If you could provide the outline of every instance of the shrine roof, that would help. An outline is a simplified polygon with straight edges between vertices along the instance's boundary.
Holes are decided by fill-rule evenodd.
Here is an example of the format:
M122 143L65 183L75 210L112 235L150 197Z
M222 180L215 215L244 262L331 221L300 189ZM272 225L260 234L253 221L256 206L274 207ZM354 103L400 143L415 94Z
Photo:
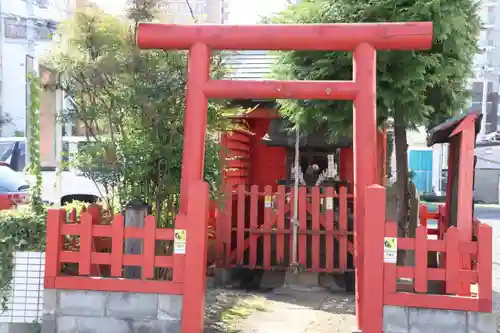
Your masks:
M440 124L428 131L427 136L427 146L430 147L435 144L444 143L448 143L453 132L467 117L471 116L475 117L475 133L476 135L480 132L482 115L481 110L470 110L465 113L456 116L451 118Z

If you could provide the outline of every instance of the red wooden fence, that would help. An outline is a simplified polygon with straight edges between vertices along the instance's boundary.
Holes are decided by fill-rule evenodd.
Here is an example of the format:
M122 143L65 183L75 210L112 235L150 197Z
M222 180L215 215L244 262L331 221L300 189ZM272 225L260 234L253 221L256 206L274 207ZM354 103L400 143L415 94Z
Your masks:
M364 296L362 303L361 315L363 319L363 332L370 333L382 333L383 306L388 305L469 311L491 312L492 308L492 231L490 226L481 223L477 224L477 241L463 242L459 240L459 231L455 226L443 231L443 239L433 240L429 238L425 225L418 226L415 238L397 238L397 248L415 251L415 267L398 266L394 263L384 261L384 245L385 237L397 237L397 225L393 222L386 222L385 217L386 194L384 188L375 185L368 188L366 193L365 236L363 240L370 251L366 251L363 263L365 271L371 273L363 281ZM438 268L429 268L427 262L428 252L436 252L444 254ZM444 294L428 294L428 281L442 281L445 287ZM477 256L477 263L470 269L461 269L461 258L463 254ZM413 281L413 292L398 292L397 283L399 279L408 279ZM465 292L460 286L466 284L469 288ZM477 287L478 293L471 292L472 286Z
M154 216L146 216L143 228L124 226L124 216L116 215L111 221L107 221L103 225L101 220L96 221L96 213L82 212L80 221L76 217L76 211L70 212L69 217L64 209L50 209L47 218L47 238L44 288L53 289L63 289L173 294L183 294L182 332L202 331L203 323L203 303L205 291L206 263L208 232L209 190L208 184L200 182L190 186L189 197L188 214L177 214L175 225L176 230L185 230L187 240L185 254L173 254L174 229L158 227ZM124 244L127 239L142 239L142 254L124 254ZM123 278L123 271L125 266L141 267L142 279L131 279ZM71 275L64 274L62 267L66 264L77 264L77 270ZM96 267L109 266L109 277L98 277ZM109 252L97 252L107 247L103 244L111 244ZM109 240L104 242L94 242L103 238ZM171 273L163 274L166 270Z
M256 185L251 186L249 192L243 184L236 187L228 186L225 193L225 203L217 222L217 238L220 257L219 266L269 269L278 267L287 268L292 261L291 243L293 226L290 220L293 216L294 192L290 187L278 186L277 191L273 192L272 187L267 185L262 193ZM339 272L353 269L353 264L348 265L348 254L353 254L352 235L352 226L348 225L349 217L348 202L352 202L353 195L347 193L347 189L342 186L337 194L333 187L313 188L300 187L298 202L298 260L304 270L318 272Z

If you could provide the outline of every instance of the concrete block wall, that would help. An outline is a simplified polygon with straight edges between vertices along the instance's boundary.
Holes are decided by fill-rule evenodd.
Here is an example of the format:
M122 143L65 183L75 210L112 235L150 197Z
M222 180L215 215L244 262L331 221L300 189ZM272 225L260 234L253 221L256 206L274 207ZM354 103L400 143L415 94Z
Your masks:
M181 325L182 296L176 295L143 294L135 293L88 291L62 290L45 290L44 299L44 306L41 333L77 333L81 332L104 333L180 333Z
M495 316L491 313L486 313L430 309L388 306L384 306L384 316L383 321L384 325L383 332L386 333L496 333L496 327Z

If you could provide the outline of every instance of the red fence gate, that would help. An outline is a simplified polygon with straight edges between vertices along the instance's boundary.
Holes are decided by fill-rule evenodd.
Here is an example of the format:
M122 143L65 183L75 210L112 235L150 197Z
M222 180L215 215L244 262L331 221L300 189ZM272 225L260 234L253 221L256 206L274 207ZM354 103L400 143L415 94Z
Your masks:
M250 191L243 185L235 187L228 186L222 211L218 216L217 227L217 235L219 254L219 265L225 267L242 267L254 269L265 269L288 268L292 262L292 245L294 192L292 187L278 186L276 193L268 185L260 192L257 185L250 186ZM342 272L354 269L353 260L354 249L353 242L353 218L352 213L353 195L347 193L346 187L340 187L338 194L333 187L299 187L298 196L298 218L299 222L297 247L299 263L304 270L316 272Z

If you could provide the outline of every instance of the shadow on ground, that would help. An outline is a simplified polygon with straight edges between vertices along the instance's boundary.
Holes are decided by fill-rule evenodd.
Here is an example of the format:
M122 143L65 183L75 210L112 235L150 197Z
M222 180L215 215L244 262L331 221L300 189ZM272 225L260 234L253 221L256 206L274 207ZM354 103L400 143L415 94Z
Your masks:
M231 328L234 323L244 319L253 312L260 311L265 311L265 297L256 293L252 293L240 290L222 289L212 289L207 291L205 303L205 324L204 333L217 333L238 332Z
M355 315L355 302L353 294L343 293L333 293L326 290L317 291L297 290L286 288L280 288L266 295L267 299L277 302L288 303L293 305L316 310L324 311L333 314L346 314Z

